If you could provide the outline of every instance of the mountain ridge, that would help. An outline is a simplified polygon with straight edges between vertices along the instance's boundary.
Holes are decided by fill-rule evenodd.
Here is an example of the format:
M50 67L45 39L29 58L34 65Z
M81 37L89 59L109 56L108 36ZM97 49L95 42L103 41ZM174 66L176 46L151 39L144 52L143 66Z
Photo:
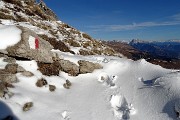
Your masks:
M153 41L148 42L150 41L134 40L133 40L128 44L130 45L137 49L141 51L150 53L152 55L162 57L173 59L180 59L180 41Z
M104 44L108 45L113 48L118 52L122 54L128 58L133 60L146 59L146 61L147 61L154 64L159 65L165 68L172 69L180 69L180 61L177 57L179 57L175 55L177 54L173 55L176 57L173 57L166 56L166 51L167 48L161 49L161 47L157 47L152 45L151 46L151 42L145 42L141 40L142 41L137 40L139 41L134 41L134 43L135 45L140 43L144 45L140 46L147 50L145 51L138 49L138 45L137 48L130 44L133 44L131 43L124 42L118 41L103 41ZM155 51L156 53L157 54L153 53L153 52L151 48L157 49L159 51ZM175 53L179 54L180 52L176 51L178 52ZM150 45L145 45L149 43L150 43ZM179 47L177 47L177 49L178 51ZM152 51L152 53L150 52L148 51ZM163 51L164 49L165 49L165 51ZM165 54L163 54L164 52ZM162 42L161 43L162 45ZM175 44L176 46L176 43ZM150 49L147 49L148 48Z
M3 0L1 1L0 2L0 24L7 25L16 25L26 27L34 31L41 37L45 40L49 42L53 45L54 49L58 49L64 52L69 52L73 54L88 55L97 55L95 54L104 55L117 55L117 53L111 48L94 39L87 34L78 30L63 22L59 20L54 12L49 8L48 8L44 2L36 3L36 1L34 0L20 1L22 0ZM57 47L57 45L61 45L61 47Z

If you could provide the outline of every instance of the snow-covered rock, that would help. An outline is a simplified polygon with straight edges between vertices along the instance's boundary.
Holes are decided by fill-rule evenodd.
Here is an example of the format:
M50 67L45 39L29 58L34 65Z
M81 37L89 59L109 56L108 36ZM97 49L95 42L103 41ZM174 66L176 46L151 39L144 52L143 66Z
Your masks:
M53 61L53 57L55 57L55 55L54 53L50 51L53 47L46 41L41 39L37 34L32 31L26 28L22 27L18 27L22 32L21 36L21 40L16 44L13 46L7 48L6 50L8 55L13 56L21 57L27 59L34 59L34 60L46 63L52 63ZM12 40L13 42L13 39Z
M4 50L9 47L12 46L13 46L19 42L20 42L21 38L21 33L22 33L21 29L17 28L19 27L13 26L8 25L10 26L2 25L0 25L0 38L1 42L0 46L0 50Z

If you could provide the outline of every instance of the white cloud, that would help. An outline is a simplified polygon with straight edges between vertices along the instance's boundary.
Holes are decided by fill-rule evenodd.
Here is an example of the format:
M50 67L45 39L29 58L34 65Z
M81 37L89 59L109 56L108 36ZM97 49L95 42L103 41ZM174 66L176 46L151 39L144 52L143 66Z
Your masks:
M147 22L135 23L123 25L101 25L89 26L90 29L94 31L118 31L133 30L140 29L150 27L166 26L180 25L180 14L177 14L170 17L174 19L172 21L158 22Z
M171 17L176 20L180 20L180 13L178 14L176 14Z

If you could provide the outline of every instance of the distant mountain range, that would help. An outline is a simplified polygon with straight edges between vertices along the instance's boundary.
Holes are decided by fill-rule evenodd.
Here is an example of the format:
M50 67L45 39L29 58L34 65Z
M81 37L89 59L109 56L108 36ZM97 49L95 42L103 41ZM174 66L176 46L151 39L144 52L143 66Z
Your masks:
M151 63L159 65L165 68L174 69L180 69L180 40L172 40L157 42L139 40L135 40L135 39L130 42L129 43L120 41L101 41L105 44L111 47L118 52L122 54L128 58L133 60L137 60L142 59L142 58Z
M162 41L157 41L151 42L139 40L135 40L135 39L133 40L128 44L135 48L143 52L146 52L152 55L153 56L160 58L158 57L163 58L180 59L180 40L176 40Z

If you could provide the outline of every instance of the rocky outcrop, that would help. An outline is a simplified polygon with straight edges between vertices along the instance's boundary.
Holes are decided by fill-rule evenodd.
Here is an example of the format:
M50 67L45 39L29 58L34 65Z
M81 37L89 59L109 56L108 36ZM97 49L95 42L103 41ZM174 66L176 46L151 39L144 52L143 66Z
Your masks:
M55 62L49 64L45 63L38 63L38 68L39 66L38 70L39 69L43 75L51 76L52 75L58 76L60 71L66 72L67 73L72 76L76 76L80 74L92 73L95 69L101 69L103 68L100 64L82 60L78 61L79 66L72 62L68 60L65 60L61 59L57 61L53 61Z
M29 71L25 71L21 73L23 74L22 75L27 77L31 77L35 75L31 72Z
M69 74L69 75L76 76L79 74L79 67L74 63L67 60L59 59L61 60L55 61L54 62L49 64L45 63L42 63L38 62L38 65L39 69L43 75L51 76L52 75L58 76L60 71L63 71Z
M59 63L60 61L61 70L73 76L77 76L79 73L79 67L74 63L67 60L60 60Z
M16 74L17 72L18 64L8 64L5 66L5 70L10 73L12 74Z
M79 61L78 62L79 66L80 74L92 73L95 69L102 69L103 68L100 64L96 63L88 62L90 61L81 60Z
M42 0L38 5L39 5L39 6L42 10L42 11L53 18L50 18L57 21L58 19L57 15L51 10L51 8L50 10Z
M5 70L0 70L0 81L9 83L18 82L17 78L15 74L12 74Z
M39 61L45 63L52 63L53 61L53 59L52 58L56 55L50 50L54 48L50 45L50 43L40 38L36 33L32 31L27 28L23 27L17 27L22 30L21 38L20 42L19 42L13 46L8 47L7 49L2 52L9 56L18 57L24 59L24 58L27 59ZM1 52L3 51L0 51Z
M39 35L43 36L47 36L46 39L48 41L52 41L50 42L54 47L54 48L64 52L69 52L73 54L88 55L108 55L112 56L113 55L117 55L117 53L113 49L94 39L92 37L85 33L80 31L65 23L64 23L58 19L57 15L47 6L46 6L45 2L41 1L37 4L38 3L33 0L1 0L5 2L4 6L0 6L0 19L9 20L13 20L13 24L15 24L21 26L28 26L28 28L34 31ZM71 47L78 47L81 49L74 49ZM0 23L5 24L7 23L5 22L4 22L0 20Z
M42 63L38 62L38 64L37 64L39 68L38 69L43 75L52 76L52 75L57 76L58 76L61 69L61 67L59 61L56 61L52 63Z

